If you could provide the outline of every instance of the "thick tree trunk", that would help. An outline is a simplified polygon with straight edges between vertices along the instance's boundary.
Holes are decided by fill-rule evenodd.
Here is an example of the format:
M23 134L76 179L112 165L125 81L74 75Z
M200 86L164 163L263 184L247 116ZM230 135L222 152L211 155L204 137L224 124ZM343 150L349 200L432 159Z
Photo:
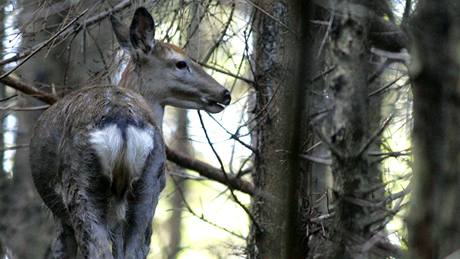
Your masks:
M460 135L458 134L460 126L460 87L459 83L460 75L460 62L458 54L458 47L460 43L460 24L459 20L460 7L457 1L426 1L419 1L418 12L415 17L412 32L414 36L414 62L412 72L414 103L414 171L412 203L409 219L409 245L411 253L411 258L443 258L460 250L460 203L458 197L460 190Z
M302 229L298 227L302 219L299 209L299 196L305 197L308 192L307 181L300 176L306 171L306 165L301 163L298 156L303 146L309 142L308 128L306 123L307 113L307 90L309 83L309 75L310 61L309 57L310 43L307 37L309 16L312 11L309 1L299 0L265 0L258 3L259 7L270 13L271 17L259 11L256 26L256 68L257 96L255 113L257 117L256 132L253 137L258 151L256 155L254 178L255 185L272 198L266 198L259 196L254 197L252 203L252 209L256 223L252 225L252 232L249 242L249 258L303 258L306 253Z

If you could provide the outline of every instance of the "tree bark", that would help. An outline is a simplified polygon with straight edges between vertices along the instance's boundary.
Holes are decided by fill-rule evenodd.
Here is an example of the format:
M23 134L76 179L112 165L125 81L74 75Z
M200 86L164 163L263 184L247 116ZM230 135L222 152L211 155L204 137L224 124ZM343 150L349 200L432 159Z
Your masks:
M336 67L331 77L330 88L332 103L331 116L328 127L318 130L318 134L329 147L332 160L332 173L334 178L333 197L332 205L334 213L328 235L328 239L315 254L310 254L310 258L371 258L370 251L363 249L363 245L371 238L374 233L375 218L379 218L379 210L384 209L373 205L382 200L382 193L370 191L371 187L383 183L379 169L372 165L367 156L368 147L375 146L374 142L378 135L373 136L372 128L376 128L376 117L370 110L368 95L370 88L368 81L372 66L368 66L370 45L369 40L369 25L368 15L357 15L356 10L352 10L352 1L343 0L338 2L339 10L333 23L330 39L331 44L330 48L332 61ZM360 11L366 12L366 8Z
M425 1L419 1L419 7L413 22L412 31L414 38L414 61L411 72L413 85L414 103L414 171L412 203L409 218L409 246L412 258L444 258L460 249L460 204L458 197L460 190L460 136L458 132L460 125L460 89L459 85L460 73L460 61L458 55L458 47L460 43L460 24L458 15L460 8L457 1Z
M252 201L252 210L256 223L252 224L251 236L249 242L249 258L304 258L307 251L305 243L304 234L298 226L303 219L299 207L300 197L305 197L308 192L307 181L300 176L307 170L308 164L304 164L298 156L302 149L310 141L307 121L307 90L309 82L310 60L310 40L308 36L308 23L312 7L310 1L294 0L265 0L258 3L260 8L270 13L271 17L261 12L257 13L255 49L256 53L256 102L255 113L258 117L253 138L258 151L255 160L255 171L253 175L255 186L263 192L271 195L275 198L269 200L256 194Z

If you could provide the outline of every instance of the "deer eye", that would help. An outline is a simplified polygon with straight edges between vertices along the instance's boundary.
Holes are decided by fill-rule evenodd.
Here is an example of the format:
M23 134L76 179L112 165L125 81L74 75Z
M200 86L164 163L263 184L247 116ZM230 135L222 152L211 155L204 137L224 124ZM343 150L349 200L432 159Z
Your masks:
M187 68L187 63L184 61L179 61L176 63L176 67L179 69L183 69Z

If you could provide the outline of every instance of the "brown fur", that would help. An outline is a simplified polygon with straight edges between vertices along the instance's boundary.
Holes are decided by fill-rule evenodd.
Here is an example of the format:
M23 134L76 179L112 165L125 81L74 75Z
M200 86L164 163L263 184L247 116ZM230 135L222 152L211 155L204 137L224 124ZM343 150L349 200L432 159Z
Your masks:
M183 49L175 45L168 43L163 43L164 46L172 51L176 52L184 56L188 56L187 55Z

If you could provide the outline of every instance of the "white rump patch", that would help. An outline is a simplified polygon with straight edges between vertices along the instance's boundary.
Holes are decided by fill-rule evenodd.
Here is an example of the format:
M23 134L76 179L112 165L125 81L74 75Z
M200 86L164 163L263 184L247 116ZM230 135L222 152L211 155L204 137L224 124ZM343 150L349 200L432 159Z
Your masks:
M134 177L136 178L140 176L144 167L147 158L151 151L154 147L154 142L153 138L154 132L150 129L141 129L130 125L127 129L126 136L127 134L127 149L125 161L130 167Z
M123 140L121 132L117 125L113 124L106 127L102 129L90 133L90 142L95 150L100 159L105 174L111 178L112 174L111 173L114 167L119 154L122 150L123 146Z
M130 169L130 176L133 180L141 175L143 169L147 158L154 146L154 142L153 138L154 132L150 128L141 129L131 125L128 126L126 130L126 143L124 143L121 130L114 124L90 133L90 142L95 150L104 169L104 173L111 178L113 169L118 159L123 159L123 163ZM119 156L122 154L123 148L126 148L124 157Z

